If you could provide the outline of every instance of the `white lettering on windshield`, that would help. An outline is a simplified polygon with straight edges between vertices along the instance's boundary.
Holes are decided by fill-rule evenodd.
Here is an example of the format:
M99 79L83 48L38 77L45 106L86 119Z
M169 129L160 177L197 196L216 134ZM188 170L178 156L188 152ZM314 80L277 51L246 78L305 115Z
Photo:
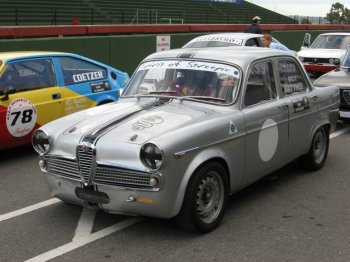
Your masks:
M151 69L187 69L203 71L208 71L218 73L223 73L232 76L236 78L240 78L239 70L235 67L223 64L214 63L198 61L194 61L174 60L170 60L166 61L157 61L147 62L141 65L138 70L139 71Z

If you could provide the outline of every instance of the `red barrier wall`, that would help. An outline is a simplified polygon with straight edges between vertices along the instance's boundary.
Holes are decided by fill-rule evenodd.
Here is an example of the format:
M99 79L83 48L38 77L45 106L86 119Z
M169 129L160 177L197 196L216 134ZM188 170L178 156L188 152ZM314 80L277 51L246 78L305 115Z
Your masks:
M0 27L0 38L7 38L38 37L67 36L80 36L103 35L132 34L163 33L176 33L197 32L242 31L246 28L247 24L214 24L180 25L175 25L89 25L45 26L24 26ZM350 25L328 25L286 24L263 24L261 26L263 31L284 30L350 30Z

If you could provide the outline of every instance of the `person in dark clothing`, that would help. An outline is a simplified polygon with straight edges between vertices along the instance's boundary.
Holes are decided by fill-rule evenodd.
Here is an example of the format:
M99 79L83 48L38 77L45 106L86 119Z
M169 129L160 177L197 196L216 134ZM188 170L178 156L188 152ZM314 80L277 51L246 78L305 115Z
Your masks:
M252 18L252 24L249 25L245 30L246 33L251 33L262 34L262 29L261 31L260 24L261 18L258 16L256 16Z

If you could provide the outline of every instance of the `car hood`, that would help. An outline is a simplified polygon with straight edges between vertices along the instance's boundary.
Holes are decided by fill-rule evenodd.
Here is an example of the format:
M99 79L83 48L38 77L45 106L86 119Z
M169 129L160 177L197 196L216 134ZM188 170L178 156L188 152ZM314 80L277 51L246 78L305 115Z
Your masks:
M102 111L98 106L95 110L86 111L85 116L80 116L80 121L69 128L65 131L65 135L70 135L74 136L81 141L104 143L107 141L115 141L137 144L142 144L151 139L160 137L163 134L201 120L207 116L215 114L213 110L203 107L195 107L193 102L188 102L170 99L161 101L157 99L150 100L141 98L139 102L118 102L110 105L106 105Z
M349 69L341 68L343 69L336 69L325 74L320 77L314 81L314 85L325 86L334 85L340 87L350 87L350 74Z
M310 49L305 49L298 52L298 56L301 57L322 58L342 58L345 54L346 50L342 49L320 49L308 48Z

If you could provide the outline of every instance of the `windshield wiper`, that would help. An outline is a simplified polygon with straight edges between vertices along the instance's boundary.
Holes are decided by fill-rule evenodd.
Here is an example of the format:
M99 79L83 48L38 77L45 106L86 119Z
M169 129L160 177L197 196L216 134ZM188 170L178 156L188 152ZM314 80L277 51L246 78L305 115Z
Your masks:
M152 91L147 93L150 94L162 94L163 93L174 94L177 92L175 91L168 91L165 90L161 91Z
M195 99L208 101L212 100L217 101L224 102L227 100L220 98L215 97L201 96L184 96L181 98L185 99L186 98L190 98Z

